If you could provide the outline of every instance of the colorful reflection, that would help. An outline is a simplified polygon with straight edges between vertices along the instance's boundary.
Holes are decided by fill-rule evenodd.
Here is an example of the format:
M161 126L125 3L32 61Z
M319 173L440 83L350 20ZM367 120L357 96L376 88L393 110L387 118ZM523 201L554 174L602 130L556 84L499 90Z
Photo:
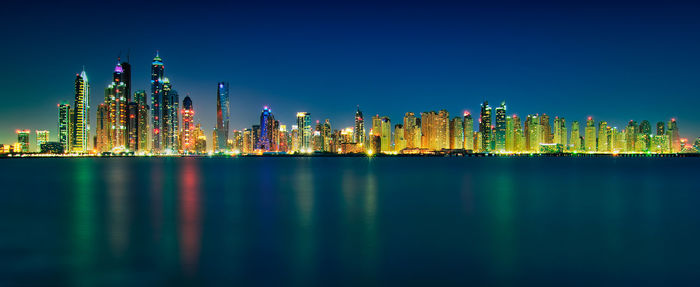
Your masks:
M197 159L188 158L184 160L180 175L180 220L179 224L180 230L180 256L183 269L188 274L194 274L197 270L200 251L201 221L200 214L200 174L199 167L196 161Z

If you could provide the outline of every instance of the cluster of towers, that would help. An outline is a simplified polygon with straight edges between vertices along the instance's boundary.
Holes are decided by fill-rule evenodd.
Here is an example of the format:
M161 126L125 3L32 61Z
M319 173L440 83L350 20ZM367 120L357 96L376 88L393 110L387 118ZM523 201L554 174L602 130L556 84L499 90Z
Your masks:
M131 66L128 59L124 61L118 60L114 70L111 83L105 88L104 101L97 108L96 135L91 139L90 119L89 84L85 71L76 75L74 104L63 103L59 105L58 133L60 146L64 152L74 153L107 152L129 152L149 154L237 153L291 152L368 153L428 153L438 151L460 150L483 153L597 152L603 153L638 152L671 153L691 151L686 140L680 138L676 119L671 119L668 123L658 122L654 134L650 122L645 120L638 123L632 120L623 128L611 127L604 121L595 122L590 116L582 129L577 120L567 124L564 117L554 117L553 121L547 114L531 114L522 119L516 115L508 115L505 101L493 109L486 100L481 105L476 129L470 112L451 118L447 110L423 112L419 114L407 111L401 123L392 125L390 117L377 115L372 117L369 132L365 133L365 119L358 105L354 119L354 126L333 130L329 120L312 122L310 112L297 112L296 124L288 128L277 120L269 107L263 107L258 123L249 128L230 131L230 106L229 83L217 82L216 103L216 122L209 148L201 124L195 124L193 103L189 95L180 102L178 93L165 75L165 65L157 52L151 64L150 91L150 104L145 90L132 91ZM18 131L19 146L15 149L24 151L28 149L28 131ZM42 131L41 136L44 142L48 142L48 131Z

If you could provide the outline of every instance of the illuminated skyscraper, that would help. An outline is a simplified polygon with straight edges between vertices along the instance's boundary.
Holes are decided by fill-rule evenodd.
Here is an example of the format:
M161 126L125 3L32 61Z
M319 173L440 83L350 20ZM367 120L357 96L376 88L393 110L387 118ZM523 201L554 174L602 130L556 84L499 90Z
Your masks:
M626 144L625 151L628 152L635 152L636 150L637 132L638 129L636 121L632 120L630 120L625 130L625 140Z
M454 117L450 122L450 128L449 149L463 149L464 145L464 127L462 117Z
M58 105L59 110L58 123L58 131L59 143L62 145L64 152L68 152L72 149L70 148L71 140L71 126L72 128L71 121L72 116L70 104L64 103Z
M413 112L407 112L404 117L403 122L404 137L406 141L406 148L421 148L420 122Z
M549 144L553 143L553 139L552 128L551 128L549 116L547 114L543 114L540 116L541 134L542 132L541 139L541 143Z
M449 113L445 110L441 110L437 113L433 111L421 113L421 131L422 135L421 146L430 150L436 150L449 149Z
M406 144L404 125L402 124L396 124L394 127L394 150L398 152L406 148Z
M160 153L163 148L162 127L163 129L162 120L163 107L164 69L164 65L162 60L159 56L157 51L151 66L151 106L152 128L153 132L151 138L152 144L151 148L154 153Z
M506 119L506 123L505 144L505 151L510 152L514 152L515 150L515 136L514 134L515 130L513 118L512 116L507 116Z
M544 143L544 139L542 130L542 126L540 122L541 117L538 115L527 115L525 123L525 140L526 150L530 152L540 152L540 144Z
M45 130L36 130L36 146L37 146L36 150L40 152L42 144L48 143L50 140L49 131Z
M557 144L561 144L564 147L568 146L567 145L567 133L566 122L564 118L556 117L555 116L554 123L554 128L553 126L554 131L553 136L553 143Z
M597 149L598 152L609 152L610 150L609 146L607 122L605 121L600 121L599 124L598 128Z
M129 102L127 106L128 114L127 125L127 149L133 152L138 150L139 139L138 120L138 104L134 102Z
M261 113L260 118L260 126L261 128L260 133L260 137L256 148L265 151L274 151L276 148L274 142L274 138L277 138L274 134L278 132L275 128L275 119L269 108L265 106Z
M72 140L71 147L71 151L81 153L88 152L90 135L89 108L89 83L84 69L81 73L76 75L75 84L75 101L73 109L73 117L71 122L72 126L71 128L72 132L71 139Z
M525 141L525 137L521 120L517 115L513 115L512 117L513 127L513 150L511 151L519 152L524 151L526 146Z
M464 136L464 149L467 150L472 150L472 151L476 150L474 146L474 136L473 123L473 119L470 113L465 111L463 115L463 124L464 126L463 130Z
M148 115L149 111L149 107L147 103L147 96L145 91L140 90L135 92L134 97L135 103L138 105L137 118L138 148L136 149L139 151L147 151L149 144L149 117Z
M218 152L226 150L228 140L229 122L229 116L230 118L229 109L229 84L226 82L219 82L217 86L217 122L216 126L217 138L214 149Z
M579 125L578 121L572 121L571 131L570 138L569 143L570 141L570 150L573 151L577 151L581 150L581 142L579 129Z
M196 139L194 133L195 133L194 116L195 113L193 107L192 101L190 97L186 96L183 101L182 108L182 148L183 152L187 153L194 152L195 148Z
M385 152L390 151L392 150L391 143L391 132L392 128L390 118L385 116L386 117L381 117L380 122L380 129L379 134L381 138L381 151Z
M651 126L649 121L643 120L640 124L638 130L638 140L635 144L635 149L641 152L645 152L649 150L651 145Z
M29 143L30 139L30 130L26 129L28 130L16 130L16 133L18 138L17 143L19 144L20 148L20 152L25 153L29 152L30 147Z
M179 149L178 145L179 141L179 95L177 91L173 89L171 84L168 78L163 78L162 125L162 134L163 148L168 151L173 152L177 151Z
M500 106L495 109L496 111L495 141L495 151L505 151L506 133L506 105L504 100Z
M363 115L359 108L358 104L357 109L357 110L355 114L354 124L354 128L353 141L356 143L360 144L364 144L365 140L365 136L364 119Z
M676 120L677 119L673 118L668 123L668 130L670 147L670 151L673 153L677 153L681 151L681 146L679 132Z
M592 117L588 117L584 133L585 147L585 151L590 152L597 151L597 147L596 145L597 141L596 136L596 129L593 118Z
M109 106L104 103L98 105L97 109L96 134L97 137L95 149L99 152L106 152L111 150L110 138L111 124L109 114Z
M301 150L300 145L300 139L298 125L292 125L291 132L290 131L291 143L291 151L293 151L297 152Z
M245 153L249 153L253 152L253 144L252 129L244 129L243 132L243 137L242 152Z
M481 133L482 141L482 149L487 152L491 150L492 132L491 108L488 104L488 101L484 101L481 106L481 112L479 122L479 130L477 130Z
M312 129L311 124L310 113L306 112L298 112L297 115L298 139L299 150L304 152L309 151L311 147L311 143Z
M122 75L123 69L120 63L118 61L113 74L113 81L105 90L105 102L109 108L109 118L110 122L109 129L109 140L112 149L121 150L127 149L128 132L127 129L127 117L128 115L126 95L125 96L126 85L121 81L123 80Z

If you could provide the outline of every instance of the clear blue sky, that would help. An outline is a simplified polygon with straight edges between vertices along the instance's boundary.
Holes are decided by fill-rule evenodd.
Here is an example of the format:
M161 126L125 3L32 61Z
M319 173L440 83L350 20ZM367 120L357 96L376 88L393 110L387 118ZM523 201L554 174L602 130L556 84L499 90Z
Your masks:
M43 3L10 0L0 12L1 59L0 80L0 143L16 142L15 128L52 130L52 140L56 140L57 104L63 100L73 101L73 78L85 65L91 85L91 112L93 122L97 105L101 103L119 53L130 49L134 88L149 90L150 62L158 48L164 61L166 74L182 97L190 93L199 120L210 134L215 124L216 82L229 81L231 86L231 128L241 129L257 123L262 106L268 105L283 124L292 125L296 111L310 111L313 121L329 118L335 130L352 124L355 106L359 104L367 117L379 113L399 123L404 113L446 109L454 116L468 109L477 115L479 103L485 99L496 105L506 99L510 115L543 113L583 122L588 115L620 128L630 119L654 122L678 118L681 135L691 140L700 135L700 5L690 2L551 2L472 4L461 2L320 2L229 4L203 1L148 3L58 1Z

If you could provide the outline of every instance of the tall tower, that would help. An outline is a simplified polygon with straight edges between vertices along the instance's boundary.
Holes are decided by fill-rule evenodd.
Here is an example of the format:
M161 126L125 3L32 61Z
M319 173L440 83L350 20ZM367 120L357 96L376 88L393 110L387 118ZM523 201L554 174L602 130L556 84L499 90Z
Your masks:
M36 150L40 152L42 144L48 143L50 140L50 135L49 131L45 130L36 130Z
M159 153L163 149L162 126L162 115L164 79L164 65L162 60L159 56L159 52L157 51L151 66L151 106L152 128L152 151L155 153Z
M464 129L463 127L464 137L464 149L467 150L475 150L474 145L473 119L470 113L465 111L463 117L463 121Z
M677 123L675 118L672 118L668 123L668 127L669 141L671 149L670 148L671 152L676 153L681 151L680 137L678 128Z
M571 146L570 150L573 151L577 151L581 149L580 133L579 128L580 130L579 122L577 121L572 121L571 132L569 141Z
M139 90L134 93L134 100L138 107L137 116L136 114L137 119L138 147L137 151L147 151L149 144L149 127L148 129L149 116L148 118L149 107L147 103L147 96L145 91Z
M275 120L274 116L266 105L260 115L260 127L261 127L259 140L256 144L256 149L260 149L264 151L272 151L274 150L275 126Z
M162 133L161 137L163 142L163 148L171 152L178 150L179 134L179 96L176 90L172 89L172 86L168 78L163 78L162 109Z
M404 136L406 143L406 148L420 148L421 146L420 124L417 118L413 112L406 112L403 121L403 126Z
M128 125L127 121L128 115L128 104L125 93L126 89L126 85L123 81L123 68L118 59L113 75L113 80L106 90L105 101L109 108L110 129L109 137L112 148L121 149L128 149Z
M298 145L299 151L305 152L309 150L311 146L310 145L310 141L312 134L312 130L310 117L310 113L306 112L297 112L298 141Z
M381 123L381 127L379 132L377 133L380 135L381 139L381 151L390 151L392 150L391 145L391 130L392 128L390 118L386 116L380 118Z
M216 129L217 139L215 143L214 151L223 151L227 149L228 136L229 128L229 120L230 114L229 107L229 86L228 82L219 82L217 86L217 118Z
M491 108L488 104L488 101L484 101L481 106L481 112L479 122L479 132L481 133L483 150L486 151L490 151L491 149L492 131Z
M598 127L597 149L598 152L608 152L611 150L608 144L609 142L607 134L608 134L607 122L605 121L600 121Z
M354 130L353 139L354 143L360 144L364 144L365 140L365 136L364 119L363 114L360 110L358 104L357 109L355 114L354 125Z
M89 123L89 84L87 76L84 70L81 73L76 75L75 84L75 101L73 111L72 130L71 141L72 139L71 148L74 153L75 152L83 153L88 151L90 134Z
M495 147L496 151L505 151L506 123L506 105L504 100L500 106L496 108L496 126L495 143Z
M588 152L596 151L597 150L596 141L596 129L593 118L592 117L588 117L586 124L584 137L585 143L585 150Z
M464 128L463 121L462 117L454 117L450 122L450 126L449 149L462 149L464 145Z
M64 152L68 152L72 149L70 148L71 142L71 108L70 104L66 103L62 103L58 105L59 110L58 123L58 134L59 142L63 147Z
M183 152L187 153L195 151L195 126L193 121L195 112L194 111L192 101L190 97L186 96L183 101L182 108L182 148Z
M25 153L29 152L30 144L29 146L30 138L29 140L31 131L27 129L25 130L18 130L20 129L16 130L16 131L18 139L17 141L19 144L20 148L20 152ZM17 152L17 150L14 151Z

